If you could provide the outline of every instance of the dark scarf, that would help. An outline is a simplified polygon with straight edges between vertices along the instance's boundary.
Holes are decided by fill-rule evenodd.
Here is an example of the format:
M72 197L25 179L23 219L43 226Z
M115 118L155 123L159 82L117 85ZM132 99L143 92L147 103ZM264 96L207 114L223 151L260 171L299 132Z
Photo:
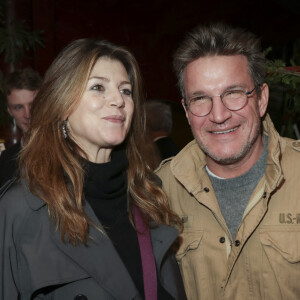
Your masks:
M127 207L127 174L128 162L125 151L124 149L117 149L112 152L111 161L99 164L90 162L86 162L87 177L85 177L84 192L86 198L92 207L102 225L109 231L116 223L121 215L124 217L128 218Z
M127 196L127 175L128 161L124 149L118 148L113 151L111 157L111 161L106 163L98 164L90 162L85 163L86 175L84 187L84 194L86 199L89 203L98 219L101 223L132 278L140 294L144 297L143 280L141 260L137 235L129 220L127 205L128 201Z
M116 148L112 153L110 162L99 164L88 162L85 163L86 173L84 188L84 194L87 201L88 201L112 242L133 280L141 296L144 298L144 291L143 274L140 250L137 234L129 220L128 211L127 186L127 174L128 162L125 150L121 148ZM164 289L158 280L157 284L158 292L158 299L174 299Z

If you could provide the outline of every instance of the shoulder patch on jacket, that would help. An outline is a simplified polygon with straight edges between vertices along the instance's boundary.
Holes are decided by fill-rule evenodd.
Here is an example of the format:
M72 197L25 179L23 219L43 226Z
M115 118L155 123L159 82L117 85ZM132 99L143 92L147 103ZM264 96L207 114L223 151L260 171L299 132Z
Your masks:
M293 141L292 144L292 148L297 151L300 152L300 140L295 140L297 141Z
M171 158L164 159L156 169L155 172L161 169L161 167L171 161L173 157L169 157Z

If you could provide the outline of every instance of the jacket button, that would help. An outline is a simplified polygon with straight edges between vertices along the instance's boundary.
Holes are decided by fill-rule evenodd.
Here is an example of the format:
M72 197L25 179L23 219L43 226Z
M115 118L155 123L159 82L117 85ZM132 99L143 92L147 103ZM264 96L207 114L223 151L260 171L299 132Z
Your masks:
M220 237L219 241L220 243L224 243L225 241L225 237Z
M207 187L205 187L204 190L205 192L209 192L209 188Z
M238 240L235 241L235 245L237 248L240 244L240 241Z
M298 147L299 147L300 143L298 141L294 141L296 142L293 142L293 146Z
M74 299L75 300L88 300L88 299L85 295L81 294L79 294L75 296Z

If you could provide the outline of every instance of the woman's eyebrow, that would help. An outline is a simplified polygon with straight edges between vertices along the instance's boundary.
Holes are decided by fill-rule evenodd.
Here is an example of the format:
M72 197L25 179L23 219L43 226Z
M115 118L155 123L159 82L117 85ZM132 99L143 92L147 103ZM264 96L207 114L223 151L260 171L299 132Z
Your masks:
M89 80L94 79L98 79L108 82L111 80L105 77L99 76L91 76L89 79ZM131 82L129 81L125 81L127 80L123 81L119 84L122 84L120 85L127 84L131 85Z
M88 78L90 79L88 80L93 79L98 79L103 80L108 82L109 81L110 81L108 78L99 76L92 76Z

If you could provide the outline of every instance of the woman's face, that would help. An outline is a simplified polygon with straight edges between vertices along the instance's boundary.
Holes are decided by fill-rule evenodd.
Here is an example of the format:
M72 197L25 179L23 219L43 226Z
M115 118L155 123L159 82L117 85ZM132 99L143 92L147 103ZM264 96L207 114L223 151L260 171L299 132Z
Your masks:
M74 140L86 153L90 161L97 162L105 162L109 160L112 149L124 141L129 130L134 109L134 103L132 97L132 87L126 70L121 62L104 57L97 60L88 80L87 86L77 108L69 115L67 125L70 132Z

